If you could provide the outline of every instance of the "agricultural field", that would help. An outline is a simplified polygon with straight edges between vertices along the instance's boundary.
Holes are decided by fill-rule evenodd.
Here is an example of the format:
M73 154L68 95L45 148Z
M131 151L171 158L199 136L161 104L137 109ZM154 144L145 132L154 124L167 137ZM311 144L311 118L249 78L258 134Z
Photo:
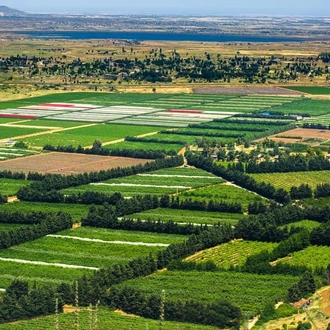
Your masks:
M77 121L60 121L56 120L40 119L35 119L33 120L24 120L19 122L21 123L14 123L10 125L12 126L19 125L30 126L43 127L57 129L66 128L70 128L84 125L85 124Z
M324 197L320 198L307 198L299 201L299 202L303 207L306 206L312 206L320 208L322 208L326 206L330 205L330 197Z
M330 264L330 247L324 246L309 246L303 250L293 253L286 257L277 260L276 262L280 262L285 263L296 266L306 266L312 269L328 267L326 266Z
M319 95L325 95L330 94L330 89L329 87L315 86L287 86L283 87L283 88L291 90L296 91L303 93Z
M153 320L126 314L119 311L112 311L101 307L97 312L97 329L104 330L122 330L126 329L143 330L159 330L159 320ZM55 315L28 320L20 321L12 323L0 324L0 330L24 330L28 329L41 330L53 330L55 323ZM180 330L216 330L216 328L211 326L206 326L180 322L164 321L162 327L163 330L171 330L175 329ZM62 313L58 315L58 329L72 330L76 329L75 319L76 315L73 311L70 313ZM80 329L89 329L91 322L91 316L93 321L92 324L94 325L96 314L95 312L90 313L87 309L80 308L79 313L79 323Z
M217 212L213 212L199 211L187 210L173 209L160 208L132 214L125 216L128 218L146 220L150 219L156 221L160 220L163 221L172 221L178 223L184 223L203 224L214 225L219 223L226 224L235 225L244 215L240 214Z
M311 129L303 128L297 128L292 130L291 130L269 136L268 135L268 139L276 142L293 143L304 143L313 146L326 142L330 140L330 130ZM262 141L264 139L260 139L256 142Z
M103 143L123 139L130 134L132 136L156 132L161 128L150 126L132 126L108 124L88 124L75 128L67 129L56 133L48 134L21 139L26 143L32 147L39 146L37 147L42 147L47 144L55 146L59 145L66 146L73 145L71 146L77 147L80 145L84 147L91 146L95 140L99 140Z
M28 135L45 131L45 129L41 129L30 127L32 128L25 127L21 127L7 126L1 125L0 128L0 139L5 141L6 142L7 140L14 139L18 137Z
M112 144L108 144L104 146L104 148L112 150L113 149L119 149L136 150L140 149L147 150L151 150L155 151L159 150L167 152L173 151L173 152L177 153L181 150L183 146L182 144L172 143L170 144L150 142L143 142L123 141L125 142L121 142Z
M201 302L213 302L221 300L226 300L241 308L244 313L248 311L253 314L257 314L265 305L268 301L280 301L287 295L287 290L293 283L297 281L297 277L278 275L264 275L248 274L232 272L221 272L175 271L162 271L145 278L141 278L127 281L122 286L134 287L134 289L140 290L146 294L158 294L163 289L165 289L167 300L188 300L192 299Z
M45 211L50 212L59 212L59 211L67 213L71 215L74 222L80 222L82 218L86 217L88 213L89 207L88 205L78 204L66 204L54 203L32 202L28 202L21 201L17 202L9 203L0 205L0 211L10 211L8 212L18 211L26 213L31 212L36 212L40 211L45 212Z
M222 179L199 169L183 168L173 168L169 169L157 171L109 180L103 182L93 183L63 190L64 193L69 195L73 193L88 191L96 191L111 194L118 191L126 197L129 197L140 194L149 194L154 195L169 194L173 194L181 191L222 182Z
M34 155L40 153L37 151L24 149L12 147L0 147L0 161L22 157L24 157Z
M303 122L315 124L330 125L330 113L328 113L323 115L317 116L315 116L310 118L306 118Z
M288 227L286 228L291 229L293 227L300 227L305 228L309 230L311 230L315 228L320 226L320 223L315 221L309 220L303 220L296 222L281 226L280 228L283 228Z
M14 172L22 172L26 173L31 172L63 174L81 173L94 171L107 170L111 168L122 167L127 167L139 164L145 164L148 160L135 158L115 157L91 155L67 153L62 153L53 152L49 153L44 153L22 159L13 159L0 162L0 170L10 170Z
M233 241L208 249L199 252L185 259L187 261L194 261L200 263L208 261L214 262L217 266L227 270L233 267L238 266L242 266L250 255L254 255L259 253L264 250L268 250L270 252L279 244L273 243L260 242L237 240L233 240Z
M266 173L248 174L252 177L257 181L260 182L270 183L276 187L274 188L281 188L286 189L288 192L292 186L300 186L302 183L307 184L313 189L315 189L317 184L326 183L330 183L330 171L324 170L326 171L319 171L297 172L275 173Z
M298 115L303 115L318 116L330 113L330 101L326 100L310 99L311 98L300 97L296 102L288 103L282 105L277 107L274 110L287 114Z
M210 199L232 203L235 202L240 202L245 209L247 208L248 204L257 201L267 201L263 198L257 194L244 189L237 186L226 183L216 184L211 186L199 188L194 190L180 193L180 197L185 198L191 198L194 200L210 200Z
M126 263L135 258L142 256L146 256L150 253L155 254L160 250L165 248L170 244L176 242L182 242L185 238L185 236L161 234L153 234L141 232L128 232L117 230L78 228L77 229L60 232L56 235L51 235L6 249L0 251L0 265L2 272L0 275L0 288L5 288L15 276L30 282L36 281L38 284L47 283L58 283L64 280L67 282L104 267L108 267L114 264L121 263Z
M17 191L22 187L27 185L31 183L31 181L23 180L10 179L4 178L0 178L0 194L6 196L11 196L16 195Z

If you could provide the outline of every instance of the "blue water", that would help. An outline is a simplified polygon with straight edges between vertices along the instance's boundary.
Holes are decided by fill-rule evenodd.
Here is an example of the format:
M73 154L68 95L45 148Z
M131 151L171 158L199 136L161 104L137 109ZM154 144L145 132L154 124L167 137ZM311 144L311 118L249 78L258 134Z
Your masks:
M113 32L99 31L95 32L79 31L24 31L20 32L15 32L15 34L19 34L26 35L32 38L49 39L122 39L142 41L145 40L181 41L213 42L301 42L306 40L298 38L251 36L231 35L223 35L195 34L173 33L143 32Z

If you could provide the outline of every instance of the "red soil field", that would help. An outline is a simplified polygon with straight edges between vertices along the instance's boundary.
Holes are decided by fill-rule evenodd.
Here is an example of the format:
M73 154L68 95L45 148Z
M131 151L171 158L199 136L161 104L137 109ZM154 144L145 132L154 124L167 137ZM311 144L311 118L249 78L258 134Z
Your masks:
M31 115L15 114L10 114L2 113L1 112L0 117L10 118L27 119L37 119L37 116Z
M152 160L141 159L121 157L90 155L67 153L62 153L53 152L49 153L45 153L26 157L17 159L13 159L2 161L0 163L0 170L10 170L13 172L22 172L26 173L31 172L46 173L61 174L66 175L71 174L105 170L118 167L128 167L133 165L142 164Z

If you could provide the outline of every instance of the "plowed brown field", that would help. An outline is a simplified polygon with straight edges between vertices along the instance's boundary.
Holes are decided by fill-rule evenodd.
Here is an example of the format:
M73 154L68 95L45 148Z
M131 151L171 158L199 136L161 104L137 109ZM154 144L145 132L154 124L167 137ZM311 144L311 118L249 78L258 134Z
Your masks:
M49 173L53 173L66 175L71 174L105 170L118 167L127 167L139 164L144 164L150 160L133 158L91 155L50 152L52 153L47 153L30 156L18 159L12 159L0 162L0 170L10 170L13 172L22 172L26 173L30 172Z

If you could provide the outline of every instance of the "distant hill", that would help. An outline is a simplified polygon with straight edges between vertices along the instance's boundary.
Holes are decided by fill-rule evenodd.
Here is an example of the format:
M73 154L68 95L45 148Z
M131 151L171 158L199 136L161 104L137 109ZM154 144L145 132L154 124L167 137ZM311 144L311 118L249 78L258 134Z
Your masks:
M25 12L21 11L5 6L0 6L0 17L12 17L27 16L27 14Z

